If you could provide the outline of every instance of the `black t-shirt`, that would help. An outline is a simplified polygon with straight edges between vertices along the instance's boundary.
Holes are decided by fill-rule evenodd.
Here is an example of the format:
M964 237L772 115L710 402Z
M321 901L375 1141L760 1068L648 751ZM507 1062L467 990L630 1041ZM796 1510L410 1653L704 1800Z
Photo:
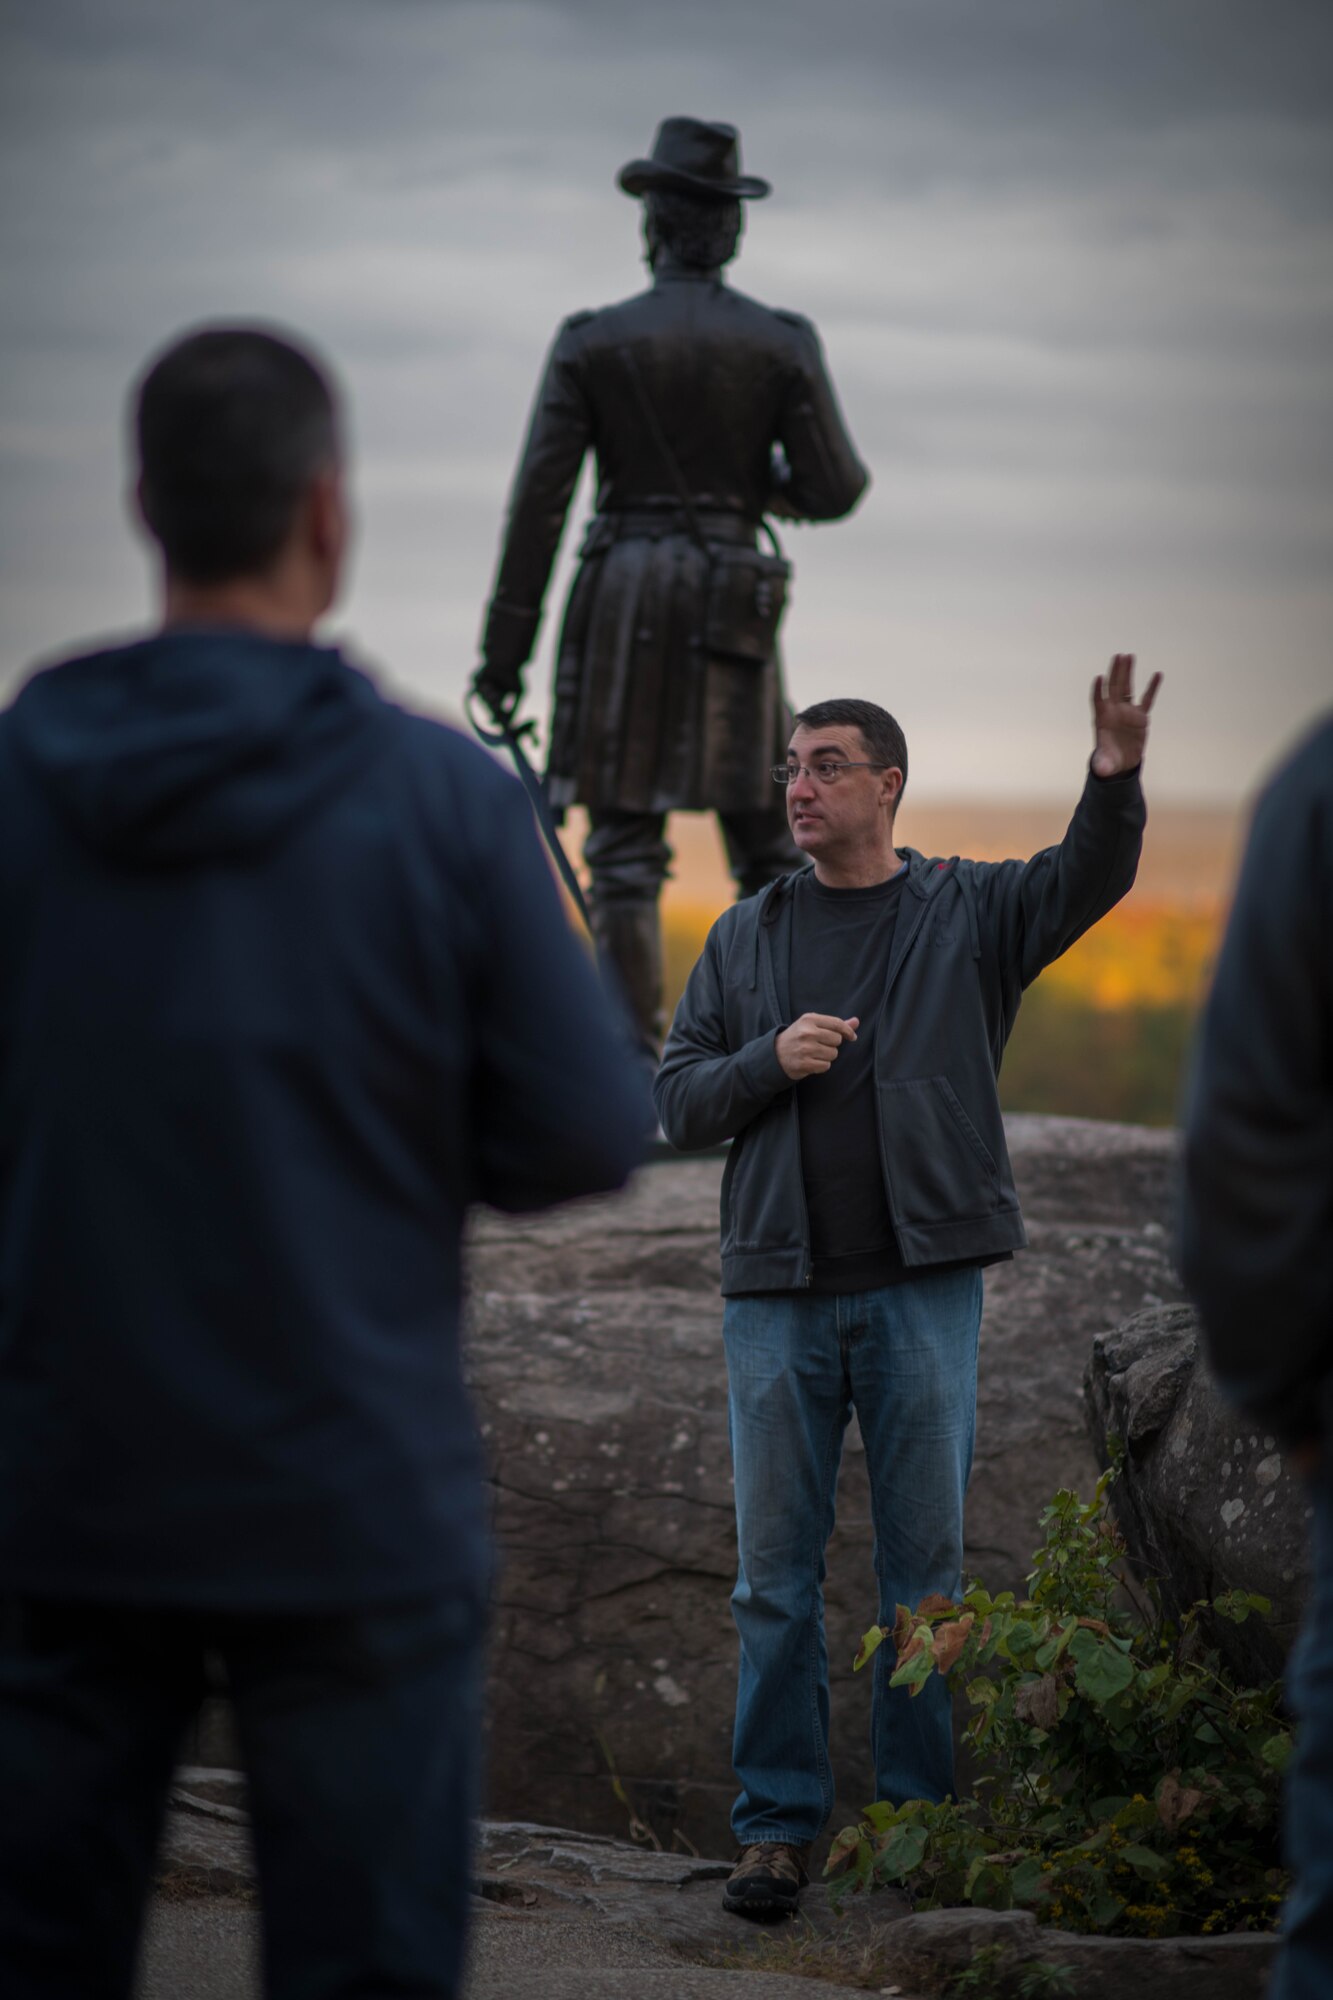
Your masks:
M845 1292L875 1289L910 1276L901 1258L883 1184L873 1070L874 1032L882 1001L906 868L887 881L867 888L835 889L819 883L812 870L801 873L794 888L790 986L792 1019L811 1012L861 1020L857 1041L844 1042L828 1073L804 1078L796 1087L803 1175L811 1231L812 1291Z

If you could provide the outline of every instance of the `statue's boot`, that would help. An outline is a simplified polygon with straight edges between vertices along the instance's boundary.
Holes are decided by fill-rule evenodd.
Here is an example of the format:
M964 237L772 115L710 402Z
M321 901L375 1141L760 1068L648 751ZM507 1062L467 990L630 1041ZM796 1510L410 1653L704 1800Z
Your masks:
M660 1058L665 1026L662 1000L663 966L660 920L656 900L619 899L602 902L594 900L591 911L592 931L604 967L611 969L627 1004L645 1057L655 1071Z

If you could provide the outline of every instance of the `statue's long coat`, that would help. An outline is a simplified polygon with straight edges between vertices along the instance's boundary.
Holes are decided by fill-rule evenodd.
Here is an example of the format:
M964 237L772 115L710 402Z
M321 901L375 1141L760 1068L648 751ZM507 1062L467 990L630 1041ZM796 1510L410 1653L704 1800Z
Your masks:
M552 803L649 812L678 809L753 810L773 803L768 766L785 756L788 724L778 658L750 665L708 656L703 644L705 558L689 531L671 474L652 436L623 355L627 348L710 538L754 542L761 513L813 520L838 518L851 510L868 481L841 419L813 326L798 315L770 310L708 274L675 267L659 272L651 289L621 304L566 320L551 351L513 488L505 538L482 645L489 668L516 681L532 650L548 580L585 451L596 453L597 501L565 612L556 669L548 775ZM773 446L781 446L787 474L775 478Z

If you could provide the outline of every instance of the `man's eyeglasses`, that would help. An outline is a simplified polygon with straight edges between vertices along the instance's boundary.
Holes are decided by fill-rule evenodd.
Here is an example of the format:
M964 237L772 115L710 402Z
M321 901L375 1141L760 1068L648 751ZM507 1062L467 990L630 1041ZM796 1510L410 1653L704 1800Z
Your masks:
M791 762L771 767L772 781L784 788L804 775L825 786L833 786L847 769L862 768L880 770L890 768L887 764L862 761L824 759L811 766Z

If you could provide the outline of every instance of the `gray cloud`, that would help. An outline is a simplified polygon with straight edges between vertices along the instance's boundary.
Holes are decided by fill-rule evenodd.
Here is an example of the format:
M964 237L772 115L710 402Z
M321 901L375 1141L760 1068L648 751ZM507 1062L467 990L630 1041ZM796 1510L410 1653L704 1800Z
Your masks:
M352 397L364 535L344 622L423 701L449 707L466 684L512 465L546 342L562 314L636 288L637 215L613 177L670 110L733 117L775 197L753 210L736 283L818 319L848 416L877 482L851 523L793 536L799 572L786 650L797 695L902 683L920 787L1068 791L1083 753L1082 688L1104 653L1134 642L1168 674L1154 754L1155 785L1179 796L1236 792L1328 693L1333 478L1328 360L1333 330L1333 150L1325 108L1333 19L1325 5L1224 0L828 0L819 9L754 0L461 5L425 0L235 0L233 5L48 3L4 24L0 244L9 281L0 311L0 690L41 650L145 615L149 595L120 518L124 388L162 336L199 317L261 315L306 328L334 358Z

